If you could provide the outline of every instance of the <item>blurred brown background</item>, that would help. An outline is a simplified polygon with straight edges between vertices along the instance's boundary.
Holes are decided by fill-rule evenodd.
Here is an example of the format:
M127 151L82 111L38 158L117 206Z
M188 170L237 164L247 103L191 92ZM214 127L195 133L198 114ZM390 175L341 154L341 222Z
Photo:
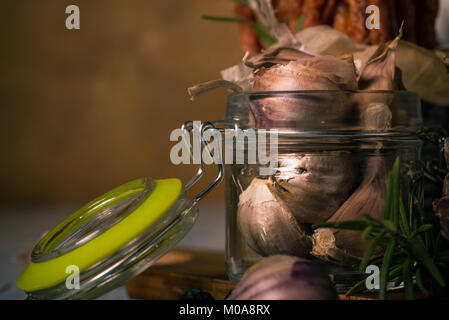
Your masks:
M238 43L238 27L233 24L217 23L201 20L201 14L231 15L230 2L225 0L98 0L92 1L18 0L2 0L0 12L1 49L0 54L0 144L1 148L0 167L0 203L43 203L84 202L118 185L138 177L147 176L158 178L179 177L186 181L195 171L194 167L170 164L169 152L174 143L169 141L169 133L187 120L212 120L223 118L227 92L213 92L192 103L185 92L188 86L219 77L219 71L238 62L242 56ZM81 30L67 30L65 26L65 7L71 4L79 5L81 16ZM223 186L208 198L220 200L223 196ZM214 178L215 168L211 168L205 180Z

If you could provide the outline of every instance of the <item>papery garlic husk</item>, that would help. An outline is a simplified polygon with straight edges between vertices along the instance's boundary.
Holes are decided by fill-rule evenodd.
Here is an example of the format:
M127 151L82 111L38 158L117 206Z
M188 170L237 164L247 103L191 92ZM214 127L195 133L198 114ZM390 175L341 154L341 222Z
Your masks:
M279 166L278 171L271 179L270 188L281 205L293 213L297 221L304 223L314 223L323 221L332 216L347 198L355 187L357 182L358 171L357 156L353 154L345 152L327 152L329 153L306 154L287 154L279 155Z
M396 65L396 56L395 51L402 36L402 31L393 41L380 45L361 72L358 82L358 86L360 90L403 90L404 86L402 82L402 72Z
M332 217L327 220L332 222L350 220L362 220L362 213L368 214L374 218L379 219L383 219L383 211L385 203L385 199L387 175L387 166L386 159L380 155L373 155L367 161L367 165L364 179L361 184ZM343 265L355 265L359 263L370 244L369 240L362 240L360 231L345 230L325 228L316 229L313 235L313 245L312 254L320 259ZM379 253L378 250L375 255Z
M295 48L289 47L274 47L264 51L260 54L250 59L244 59L244 64L249 67L255 70L261 68L269 68L275 65L285 65L292 61L295 61L300 59L314 57L310 54L302 51Z
M227 89L228 91L235 92L243 92L243 88L236 84L232 82L224 80L218 79L217 80L213 80L199 84L196 85L188 88L188 93L190 97L190 98L193 102L199 96L211 91L215 90L219 88Z
M264 180L255 178L247 189L240 195L237 213L237 220L239 229L248 246L262 256L267 256L277 254L287 254L301 257L305 257L309 256L312 242L310 236L306 234L307 227L297 222L291 212L280 206L268 187L268 180Z
M256 72L253 84L252 90L257 92L278 91L305 91L309 90L318 91L313 94L307 93L286 94L282 96L266 96L251 101L250 105L256 124L256 128L272 128L276 126L276 122L287 121L294 123L299 121L305 124L311 119L320 118L323 124L340 121L352 113L346 102L346 96L341 90L357 90L356 71L353 63L331 56L320 56L311 58L304 58L284 64L279 64L267 69L263 68ZM320 90L331 91L324 94Z
M360 90L364 90L363 94L354 94L351 99L357 107L358 113L361 117L361 130L386 132L392 125L392 119L402 119L406 114L405 110L406 106L400 107L397 103L392 111L390 107L393 102L394 96L391 90L405 90L404 86L402 82L402 72L396 65L396 51L399 41L402 36L402 31L397 38L390 42L380 45L361 72L358 82L358 86ZM372 92L374 90L391 91L391 92L376 93Z

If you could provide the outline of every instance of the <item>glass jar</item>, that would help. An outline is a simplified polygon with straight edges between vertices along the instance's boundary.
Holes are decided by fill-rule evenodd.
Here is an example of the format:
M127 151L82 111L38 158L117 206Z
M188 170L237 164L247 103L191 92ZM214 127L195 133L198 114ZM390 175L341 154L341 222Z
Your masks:
M298 91L294 92L261 92L235 93L228 96L226 120L235 122L243 130L253 130L257 133L271 130L277 134L277 164L273 172L267 174L263 163L249 161L248 152L253 142L248 141L244 144L234 144L234 154L243 151L245 156L242 164L225 164L227 228L226 250L228 273L232 282L238 282L244 271L267 255L288 254L314 259L328 267L339 291L345 290L362 276L355 269L369 242L361 240L359 232L343 234L330 234L334 239L322 238L310 227L313 223L341 220L360 220L362 212L381 218L385 201L387 178L395 160L399 156L401 163L401 193L405 205L411 208L414 201L422 201L422 171L420 163L421 142L417 135L422 119L419 99L415 94L407 92L383 91L346 92L342 91Z

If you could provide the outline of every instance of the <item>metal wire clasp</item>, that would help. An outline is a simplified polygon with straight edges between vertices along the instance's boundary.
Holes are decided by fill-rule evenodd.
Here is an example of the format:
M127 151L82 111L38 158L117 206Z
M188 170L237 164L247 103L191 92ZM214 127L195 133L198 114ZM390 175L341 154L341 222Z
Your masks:
M192 201L193 205L194 205L210 192L214 188L222 181L224 173L224 168L222 154L222 145L219 145L215 150L218 154L213 154L206 142L205 133L208 130L214 130L220 133L223 129L230 128L237 130L239 127L235 121L217 120L219 121L206 122L202 123L199 129L200 135L201 145L208 150L211 157L218 159L218 174L214 181L198 194L194 198ZM182 134L182 139L189 149L192 160L194 157L194 152L193 147L190 142L190 133L194 128L193 121L187 121L181 126ZM204 174L205 168L204 160L202 156L202 152L200 152L199 163L199 167L196 174L185 186L185 190L189 190L202 176Z

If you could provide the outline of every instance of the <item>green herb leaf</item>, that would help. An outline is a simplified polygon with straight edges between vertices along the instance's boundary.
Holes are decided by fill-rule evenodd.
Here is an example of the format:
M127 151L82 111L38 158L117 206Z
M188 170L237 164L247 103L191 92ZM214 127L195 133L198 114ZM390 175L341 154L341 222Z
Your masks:
M346 296L349 296L355 293L357 293L363 291L365 288L366 290L366 284L365 286L366 279L365 279L358 282L345 293ZM403 267L403 265L402 264L392 267L388 275L389 278L392 278L400 274Z
M421 225L429 223L428 218L420 204L416 203L415 202L414 207L416 212L418 213L419 217L419 224ZM431 238L427 232L425 232L424 235L424 239L425 247L428 248L430 247Z
M435 280L437 281L439 285L443 287L445 286L445 282L439 270L434 263L432 259L422 245L414 239L407 239L407 241L410 247L410 249L413 255L422 262L422 263L427 269Z
M400 197L401 197L400 192L400 159L401 158L397 157L392 170L393 187L392 194L392 214L391 219L396 227L400 226L399 225Z
M361 238L364 240L368 240L369 237L371 232L373 231L373 225L372 227L371 225L367 227L362 233Z
M425 232L432 229L434 227L430 224L424 224L426 225L422 225L416 229L410 234L410 238L413 238L417 236L415 235L421 234L419 233Z
M412 275L411 270L411 266L412 260L410 256L409 256L404 263L403 276L405 294L405 298L408 300L413 300L414 298L414 292Z
M243 19L232 17L215 16L203 15L200 17L205 20L215 21L220 22L225 22L242 23L253 24L254 22L255 21Z
M366 219L374 225L372 226L375 226L383 228L383 222L377 219L370 216L369 214L363 213L362 216Z
M401 195L400 197L400 203L399 208L400 218L399 222L400 228L403 234L406 236L410 234L410 229L409 224L406 213L404 204Z
M265 27L257 23L253 23L253 28L259 38L269 46L273 45L276 43L276 39L273 37L267 32Z
M401 258L404 258L405 260L404 253L400 251L396 251L395 253L394 251L392 258L394 258L398 260L404 260ZM371 263L375 265L377 265L381 264L383 260L383 256L379 258L372 261Z
M366 279L364 279L358 282L345 293L345 296L349 296L356 293L363 291L365 288L366 290L366 283L365 285Z
M395 287L399 286L403 281L403 273L399 275L398 276L395 281L394 284Z
M266 28L262 25L258 23L251 20L241 19L233 17L213 16L203 15L201 19L219 22L223 22L242 23L251 24L255 32L259 39L269 46L270 46L276 43L276 39L271 36L266 30Z
M397 230L396 226L392 221L388 220L384 220L383 222L384 226L391 230L391 231L396 232Z
M392 201L391 201L393 190L393 178L391 173L389 173L388 176L387 190L386 195L386 199L384 208L383 219L386 220L390 218L391 214L391 205Z
M429 223L428 218L422 207L419 203L415 203L414 206L415 210L418 212L420 219L421 224Z
M389 278L388 275L390 267L392 257L395 246L395 241L392 239L386 249L382 264L380 271L380 282L379 299L381 300L385 300L386 298L387 286Z
M295 29L295 33L296 33L302 30L304 25L305 19L305 14L301 14L298 19L296 25Z
M430 295L429 294L428 290L425 287L422 281L422 272L420 267L418 267L416 271L416 282L418 287L422 293L426 296Z
M365 253L359 268L361 272L364 272L366 269L373 253L379 242L385 234L384 232L383 232L379 234L373 239Z

